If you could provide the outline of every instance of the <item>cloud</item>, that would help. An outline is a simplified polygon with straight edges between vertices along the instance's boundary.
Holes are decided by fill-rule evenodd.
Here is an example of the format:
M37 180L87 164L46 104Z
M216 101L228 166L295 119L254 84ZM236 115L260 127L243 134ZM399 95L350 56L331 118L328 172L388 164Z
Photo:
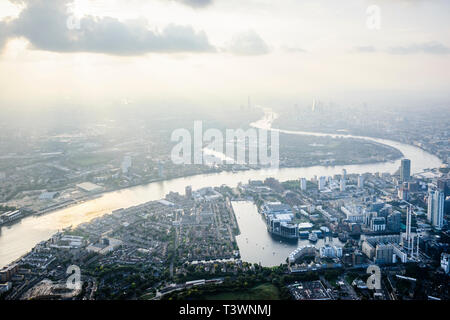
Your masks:
M197 8L202 8L208 6L213 3L213 0L173 0L179 2L192 7Z
M389 50L390 53L395 54L415 54L419 53L432 54L450 54L450 48L438 42L425 42L427 43L408 45L410 46L401 46L391 47Z
M138 55L150 52L200 52L215 51L204 32L197 32L190 26L169 25L161 30L149 30L146 20L136 20L124 22L114 18L86 16L78 20L70 15L67 10L68 5L74 0L28 0L22 1L26 6L17 18L8 23L8 37L23 37L27 39L33 48L43 50L59 52L85 52L102 53L116 55Z
M7 26L5 22L0 21L0 53L3 48L6 42L7 34L7 29L6 31Z
M358 46L354 48L355 53L356 52L363 53L373 53L377 51L375 47L371 46Z
M263 39L255 32L251 30L246 32L235 35L231 41L229 45L227 50L232 53L238 55L263 55L269 53L270 51L269 47Z

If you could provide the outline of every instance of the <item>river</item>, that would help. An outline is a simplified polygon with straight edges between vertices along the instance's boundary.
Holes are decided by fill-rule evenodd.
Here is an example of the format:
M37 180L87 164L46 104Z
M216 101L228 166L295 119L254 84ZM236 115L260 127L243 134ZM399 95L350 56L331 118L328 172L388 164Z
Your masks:
M389 162L370 164L334 166L317 166L298 168L290 168L259 170L253 170L237 172L225 172L210 174L206 174L151 183L146 185L105 193L99 198L39 216L30 216L13 225L0 227L0 267L7 265L32 249L36 244L49 238L57 231L70 226L76 226L117 209L130 207L150 201L161 199L171 191L175 192L184 193L186 186L191 185L194 190L209 186L213 187L223 185L234 187L240 182L246 183L249 179L258 180L273 177L281 181L293 180L302 177L311 178L315 175L320 176L331 176L342 172L345 168L349 174L356 173L394 172L399 168L400 160ZM283 133L305 135L343 137L343 138L354 137L388 145L400 150L406 158L411 160L411 173L421 172L425 169L439 167L442 163L439 158L416 147L389 140L345 135L329 134L272 129L271 124L276 117L274 113L266 112L264 118L250 125L254 127L277 130ZM241 251L249 252L241 241L242 246ZM253 262L259 262L257 258L248 257ZM273 248L278 248L276 241L272 241ZM271 253L275 250L268 247L264 249ZM246 208L243 203L244 210L249 210L251 216L251 207ZM243 232L240 237L249 238ZM245 228L240 224L241 230L250 230ZM266 232L265 226L261 232ZM281 259L281 250L280 255L277 259ZM287 255L284 255L283 262ZM293 248L288 248L287 252Z

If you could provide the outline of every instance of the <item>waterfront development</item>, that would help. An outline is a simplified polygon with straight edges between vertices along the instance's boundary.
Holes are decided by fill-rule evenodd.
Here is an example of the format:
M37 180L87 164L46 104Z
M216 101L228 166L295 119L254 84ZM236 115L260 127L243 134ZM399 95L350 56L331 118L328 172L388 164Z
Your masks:
M400 160L391 162L356 165L334 166L317 166L302 168L281 168L277 170L252 170L236 172L225 172L200 175L152 183L145 185L107 193L98 198L39 216L31 216L24 219L17 224L1 227L0 242L0 265L4 266L27 252L39 242L47 239L59 230L86 222L118 209L130 207L150 201L161 199L170 192L184 192L185 187L189 185L195 189L225 185L235 187L240 183L252 180L258 180L273 177L281 181L290 180L294 177L304 177L309 179L315 176L330 176L341 173L343 169L350 173L358 174L371 173L395 173L399 168ZM403 144L398 142L381 139L358 137L371 140L389 145L401 151L404 156L411 160L412 165L411 173L420 173L427 169L440 167L442 163L437 157L417 147ZM269 129L276 116L268 111L260 121L253 123L254 126ZM318 133L289 131L288 134L313 135L329 135Z
M281 181L286 181L296 177L311 178L315 176L330 176L340 173L345 168L347 172L357 174L382 172L393 173L399 168L400 160L391 162L360 165L332 166L316 166L304 168L281 168L277 170L251 170L239 172L225 172L187 177L153 183L143 186L134 187L104 194L99 198L91 200L37 217L31 216L24 219L18 224L2 228L0 238L0 265L5 265L20 257L39 242L47 239L57 231L70 226L74 226L118 209L137 205L148 201L161 199L171 191L176 192L183 192L186 186L191 185L194 189L224 185L233 187L240 183L250 180L262 179L273 177ZM438 168L443 163L437 157L419 148L388 140L367 138L382 143L389 145L400 150L405 157L412 160L412 173L419 173L430 168ZM266 113L262 120L253 124L259 126L263 123L265 128L275 118L272 113ZM323 135L319 133L301 132L290 132L291 134L314 135Z
M362 281L364 269L373 263L384 267L390 284L375 293L385 299L395 299L399 295L396 275L414 279L414 274L406 266L412 263L427 266L429 273L426 283L414 294L447 297L448 288L440 289L434 285L440 278L432 267L439 259L445 270L447 256L438 249L445 245L446 233L439 233L446 223L438 195L448 192L448 181L442 171L442 160L420 148L395 141L368 137L275 129L271 127L278 115L266 109L261 120L251 123L250 127L296 136L326 137L334 140L355 139L395 148L403 155L399 160L343 165L323 165L294 168L230 170L166 180L104 193L98 185L91 183L78 184L77 189L95 193L76 202L63 204L63 208L26 216L16 222L2 225L0 237L0 259L2 280L8 280L6 299L36 299L46 297L96 299L114 299L118 298L147 299L188 298L193 286L212 290L217 296L229 294L224 288L242 283L236 276L244 277L255 286L250 290L258 297L307 299L308 295L304 288L315 288L317 299L361 299L372 295ZM75 288L62 294L65 267L70 262L79 266L84 280L84 289ZM268 269L275 273L271 284L264 281ZM21 211L9 210L4 217L21 215ZM55 193L46 193L45 197L53 197ZM226 281L230 276L236 283Z
M450 180L447 161L428 152L423 148L391 140L338 133L311 132L273 128L279 116L267 108L261 120L250 123L249 127L295 137L310 137L309 144L313 149L322 147L313 139L326 139L340 148L346 148L342 141L388 151L390 156L361 157L356 163L337 165L326 159L335 156L329 147L323 148L317 161L321 165L290 167L289 163L310 163L311 158L297 162L291 160L300 153L285 146L280 168L271 169L248 166L215 167L214 172L157 181L147 184L107 192L103 183L84 182L76 185L77 190L69 193L77 200L59 203L55 208L31 213L5 205L3 219L13 219L2 225L0 236L0 268L2 299L187 299L228 298L347 300L374 299L396 300L411 299L446 299L450 298L447 199L450 193ZM379 267L383 278L380 287L373 289L367 281L367 269ZM82 287L68 287L64 284L67 274L74 266L81 273ZM58 192L43 192L40 196L50 203ZM226 159L225 155L207 149L202 150L220 159ZM123 171L118 179L127 179L133 176Z
M344 168L342 173L327 177L281 181L270 177L263 180L252 180L234 187L223 186L195 189L186 185L184 192L169 192L164 198L123 209L118 209L77 226L52 235L49 240L41 242L19 260L0 271L0 275L10 283L5 298L10 299L38 299L51 297L61 299L148 299L199 298L207 292L228 295L229 290L243 281L255 286L249 291L260 297L307 299L309 294L302 288L317 287L317 296L326 299L357 299L372 298L395 299L410 293L395 289L405 279L416 279L409 266L418 264L430 272L413 294L448 297L447 287L437 285L443 276L433 267L433 261L441 257L438 250L440 238L432 230L442 228L432 221L430 226L421 201L421 196L427 189L423 183L433 181L434 177L414 175L409 180L407 189L397 189L398 174L381 173L350 174ZM362 280L367 267L373 263L382 266L390 284L382 286L382 291L371 292ZM81 269L84 289L64 287L67 264L74 264ZM276 231L284 222L294 229L294 234ZM443 254L441 268L445 268L448 257Z
M286 239L274 237L267 231L267 227L263 216L259 213L256 205L251 201L243 201L233 201L233 208L239 225L240 233L236 238L242 260L251 263L255 263L270 267L277 266L286 262L287 257L299 246L312 245L308 239L294 239L297 241L286 241ZM327 244L343 246L343 243L336 237L323 237L314 244L318 248Z

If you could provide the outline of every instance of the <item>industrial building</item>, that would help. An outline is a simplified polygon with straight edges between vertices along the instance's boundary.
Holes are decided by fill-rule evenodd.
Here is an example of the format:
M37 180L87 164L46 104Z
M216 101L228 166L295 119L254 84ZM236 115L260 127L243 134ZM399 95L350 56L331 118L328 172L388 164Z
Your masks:
M78 184L77 183L77 188L84 192L91 193L99 192L103 190L103 187L97 185L90 182L86 182Z

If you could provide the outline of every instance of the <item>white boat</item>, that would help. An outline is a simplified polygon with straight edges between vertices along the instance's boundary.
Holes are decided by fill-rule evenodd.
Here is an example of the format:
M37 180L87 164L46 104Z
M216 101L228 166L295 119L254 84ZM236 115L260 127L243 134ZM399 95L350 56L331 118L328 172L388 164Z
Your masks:
M308 239L309 241L314 243L318 241L318 238L316 234L311 232L309 235Z

